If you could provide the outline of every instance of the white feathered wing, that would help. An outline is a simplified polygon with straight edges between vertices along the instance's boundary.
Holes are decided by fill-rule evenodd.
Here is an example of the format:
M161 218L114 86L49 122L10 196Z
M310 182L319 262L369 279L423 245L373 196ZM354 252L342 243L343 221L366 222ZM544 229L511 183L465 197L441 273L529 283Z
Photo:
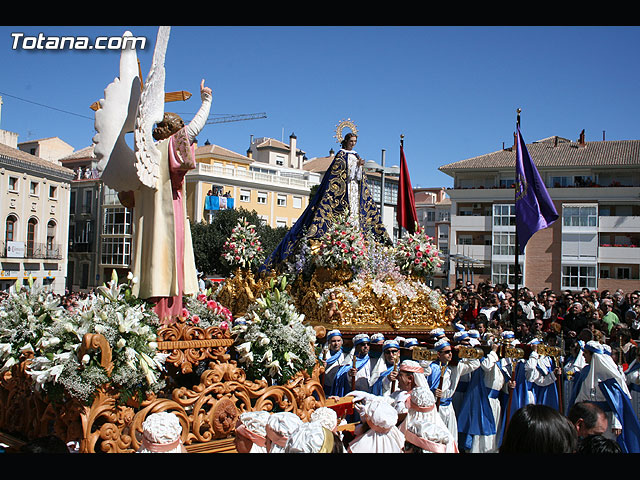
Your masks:
M105 98L100 100L101 108L96 111L95 120L94 153L98 162L97 167L103 182L111 188L119 192L136 190L142 185L152 188L156 187L160 157L160 151L156 148L152 133L155 124L162 120L164 113L164 97L165 71L164 62L169 35L170 27L159 27L150 73L142 91L137 62L137 55L135 49L124 49L121 54L120 67L120 77L115 79L105 90ZM126 135L133 132L134 139L134 150L126 143ZM125 32L125 36L131 36L131 32Z

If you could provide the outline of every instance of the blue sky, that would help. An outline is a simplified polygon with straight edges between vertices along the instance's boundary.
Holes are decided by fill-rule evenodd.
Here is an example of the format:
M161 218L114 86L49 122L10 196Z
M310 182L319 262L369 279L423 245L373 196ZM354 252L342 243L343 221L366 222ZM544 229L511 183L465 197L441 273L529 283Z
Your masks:
M638 57L640 27L509 26L172 26L167 53L166 91L187 90L195 95L186 102L167 104L167 110L181 113L188 121L199 107L199 83L203 77L214 93L212 114L267 113L266 119L207 125L198 138L244 154L251 136L285 139L293 132L308 158L326 156L331 148L336 149L335 128L339 121L350 118L359 128L358 152L366 158L380 162L382 149L386 151L386 165L399 164L400 134L404 135L404 147L413 187L452 186L452 178L438 171L438 166L495 151L512 144L517 108L521 108L521 131L527 143L557 134L575 141L583 128L588 141L606 140L640 139L640 71ZM90 145L94 133L92 103L103 97L104 88L118 75L119 53L112 51L59 51L12 49L16 31L31 36L119 36L126 30L148 39L148 47L139 54L143 75L148 75L157 26L0 26L0 94L3 98L0 128L19 133L19 142L57 135L77 149Z

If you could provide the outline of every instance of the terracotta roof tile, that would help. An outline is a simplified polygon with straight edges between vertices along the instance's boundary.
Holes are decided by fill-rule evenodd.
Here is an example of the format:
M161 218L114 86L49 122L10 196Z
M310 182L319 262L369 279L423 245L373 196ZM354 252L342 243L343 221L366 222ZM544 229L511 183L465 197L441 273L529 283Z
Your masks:
M33 165L47 169L51 169L65 175L73 175L74 171L62 166L56 162L50 161L44 159L0 143L0 156L1 156L33 164Z
M570 167L575 166L619 167L640 166L640 140L625 140L585 142L583 147L579 143L560 138L556 146L554 136L537 142L527 144L527 150L538 168ZM492 170L504 168L515 168L515 150L510 148L503 150L455 162L441 166L439 170L445 173L452 173L457 171L477 169Z

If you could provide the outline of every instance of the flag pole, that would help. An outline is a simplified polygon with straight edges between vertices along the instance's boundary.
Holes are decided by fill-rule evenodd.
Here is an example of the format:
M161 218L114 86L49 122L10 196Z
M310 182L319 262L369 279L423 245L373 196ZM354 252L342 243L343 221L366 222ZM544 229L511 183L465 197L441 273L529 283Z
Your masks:
M399 241L402 237L402 225L398 225L398 232L397 241ZM403 150L404 140L404 136L402 133L400 136L400 147L401 153ZM398 206L395 207L398 208Z
M517 307L519 303L519 279L520 275L519 260L519 246L517 220L515 223L515 246L514 283L515 281L514 290L515 301L512 316L512 327L515 334L517 331ZM514 192L514 215L517 215L517 211L515 207L515 202L517 202L518 190L518 179L517 156L518 145L516 143L516 160L514 169L515 173ZM519 142L520 140L518 132L520 125L520 117L521 109L517 108L517 124L516 141Z

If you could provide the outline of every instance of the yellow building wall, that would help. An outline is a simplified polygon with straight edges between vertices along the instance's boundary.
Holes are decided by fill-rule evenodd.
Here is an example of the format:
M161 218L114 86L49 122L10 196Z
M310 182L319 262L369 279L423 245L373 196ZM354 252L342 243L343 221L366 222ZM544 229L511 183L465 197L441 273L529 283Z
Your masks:
M249 211L255 210L257 214L266 217L269 225L276 228L278 219L286 220L287 227L291 227L302 214L309 202L309 196L307 192L299 194L284 193L273 190L274 186L248 186L244 187L225 185L219 182L215 183L200 181L201 198L199 204L204 206L208 191L213 189L213 186L222 186L224 192L229 192L234 199L234 208L242 208ZM198 162L210 165L219 164L223 166L242 166L248 168L247 164L211 157L206 158L197 158ZM187 212L190 218L196 218L193 211L195 204L196 184L188 184L187 191L187 197L188 205ZM267 194L267 204L258 203L258 192ZM249 202L240 200L241 190L249 190ZM286 206L277 206L278 195L286 196ZM294 207L294 196L300 197L300 208ZM202 215L206 222L206 215L203 210Z

